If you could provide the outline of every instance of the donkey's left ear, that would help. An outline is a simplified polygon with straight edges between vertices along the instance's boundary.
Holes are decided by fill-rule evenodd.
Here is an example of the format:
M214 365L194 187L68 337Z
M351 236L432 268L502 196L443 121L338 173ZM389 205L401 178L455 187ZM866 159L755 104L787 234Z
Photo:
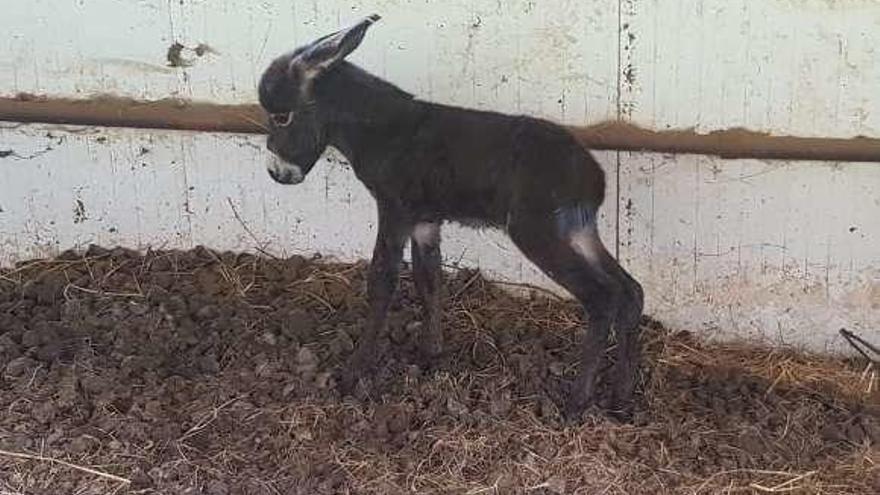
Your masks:
M327 70L340 62L360 45L369 26L381 19L379 15L373 14L351 27L323 37L312 43L300 57L309 72L316 75Z

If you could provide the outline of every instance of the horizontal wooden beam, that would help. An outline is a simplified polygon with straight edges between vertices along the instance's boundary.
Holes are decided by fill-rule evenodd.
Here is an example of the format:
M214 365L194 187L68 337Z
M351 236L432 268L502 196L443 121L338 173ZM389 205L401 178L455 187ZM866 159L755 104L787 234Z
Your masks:
M263 114L258 105L229 105L193 102L175 99L144 101L105 95L87 99L50 98L26 94L20 94L14 98L0 98L0 121L53 124L117 127L259 134L264 132L265 126Z
M737 128L700 134L691 129L660 131L649 130L623 122L606 122L595 125L569 129L587 147L592 149L714 155L726 158L740 158L864 162L880 162L880 139L863 137L837 138L778 136ZM219 132L260 134L265 132L264 114L257 105L230 105L192 102L172 99L145 102L112 96L101 96L88 99L52 98L21 94L13 98L0 98L0 121L16 122Z

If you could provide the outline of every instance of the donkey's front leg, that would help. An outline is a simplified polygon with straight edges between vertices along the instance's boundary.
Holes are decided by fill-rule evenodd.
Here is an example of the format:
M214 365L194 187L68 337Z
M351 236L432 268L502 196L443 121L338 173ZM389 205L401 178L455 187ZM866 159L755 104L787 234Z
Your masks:
M397 285L403 249L410 226L402 217L386 206L380 204L377 238L367 278L367 296L369 307L369 314L356 348L342 376L341 389L344 394L352 392L360 377L373 370L379 354L379 339L385 336L388 310Z
M413 268L413 278L423 306L424 319L421 346L422 353L427 360L433 360L441 354L443 345L442 332L440 324L441 316L440 304L442 285L441 254L440 249L440 222L421 222L416 224L412 234L411 245Z

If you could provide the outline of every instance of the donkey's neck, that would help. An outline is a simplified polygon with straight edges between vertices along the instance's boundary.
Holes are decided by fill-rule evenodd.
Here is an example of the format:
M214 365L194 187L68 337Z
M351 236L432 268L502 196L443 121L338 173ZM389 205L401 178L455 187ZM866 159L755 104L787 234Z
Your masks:
M345 62L324 77L317 86L317 96L322 107L327 114L330 144L341 151L355 168L361 160L368 158L383 149L387 150L390 142L400 138L402 134L411 133L421 118L420 106L414 99L412 95L381 79L349 63Z

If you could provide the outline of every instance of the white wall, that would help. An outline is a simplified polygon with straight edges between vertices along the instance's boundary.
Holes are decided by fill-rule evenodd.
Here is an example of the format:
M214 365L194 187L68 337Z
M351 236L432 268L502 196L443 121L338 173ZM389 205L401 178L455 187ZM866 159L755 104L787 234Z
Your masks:
M739 126L780 134L845 137L860 135L880 137L880 104L875 96L880 79L880 3L871 1L779 0L760 2L712 0L451 1L144 0L6 0L0 23L0 96L24 92L80 97L102 92L151 100L171 96L227 103L254 102L256 78L273 55L373 12L383 15L352 60L427 99L466 106L538 115L570 124L588 124L619 117L655 129L694 127L701 131ZM671 324L717 337L746 336L822 349L839 349L836 332L842 325L877 340L880 331L880 165L715 159L710 157L604 152L596 154L612 179L602 227L605 238L648 289L649 312ZM223 249L251 249L255 243L233 216L230 201L267 248L280 253L320 251L346 258L367 257L372 239L373 205L339 156L331 153L301 187L284 188L266 178L261 137L0 124L0 147L17 153L0 161L0 263L92 242L143 247L209 245ZM503 278L548 283L497 233L448 229L444 247L448 258L475 264ZM216 50L185 68L165 67L166 49L175 40L191 47L204 42ZM73 214L79 200L86 218Z

